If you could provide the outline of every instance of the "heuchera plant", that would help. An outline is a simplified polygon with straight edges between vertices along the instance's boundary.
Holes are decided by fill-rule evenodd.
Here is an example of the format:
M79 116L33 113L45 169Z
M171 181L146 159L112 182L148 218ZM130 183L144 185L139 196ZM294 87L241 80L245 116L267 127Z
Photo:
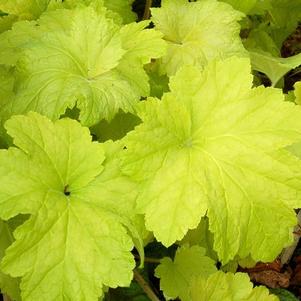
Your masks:
M160 300L140 274L155 276L160 279L161 297L167 300L178 298L183 301L250 300L279 300L263 286L254 288L247 275L228 268L244 261L249 266L256 263L273 261L293 240L293 228L297 224L296 211L301 205L301 82L294 83L295 90L286 95L282 93L283 76L301 63L301 54L286 58L279 57L281 44L301 19L301 2L296 0L292 17L287 19L287 12L279 1L265 0L236 1L198 0L166 0L151 10L151 19L139 21L132 10L133 0L44 0L0 0L0 291L14 301L62 301L137 300L129 293L137 289L142 300ZM144 251L153 254L152 268L144 259ZM261 82L263 72L273 87L264 87ZM146 294L134 286L133 278L141 285ZM131 290L118 292L116 288L130 286ZM150 1L146 1L145 12L149 10Z

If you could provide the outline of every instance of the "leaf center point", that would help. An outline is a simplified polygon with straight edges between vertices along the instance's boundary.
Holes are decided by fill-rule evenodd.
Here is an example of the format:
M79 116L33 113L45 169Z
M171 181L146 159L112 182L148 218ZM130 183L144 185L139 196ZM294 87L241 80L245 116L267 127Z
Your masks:
M186 139L183 143L182 146L186 148L192 148L193 146L193 140L190 138Z
M70 190L69 189L69 185L67 184L64 188L64 195L66 196L70 196L71 194Z

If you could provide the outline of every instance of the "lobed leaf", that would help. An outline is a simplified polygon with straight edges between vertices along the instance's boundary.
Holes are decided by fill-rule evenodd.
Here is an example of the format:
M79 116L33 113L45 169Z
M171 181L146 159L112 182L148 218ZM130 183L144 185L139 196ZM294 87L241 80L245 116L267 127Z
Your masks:
M191 291L191 301L213 301L217 300L232 301L276 301L280 299L274 295L270 295L268 289L262 286L257 287L253 288L253 286L246 274L238 273L234 274L228 273L226 274L222 272L217 272L211 275L207 279L201 276L195 279L192 284L190 289Z
M213 260L205 255L205 249L198 246L189 247L184 245L177 250L175 257L173 261L170 258L166 257L162 259L160 265L156 268L155 273L156 277L160 278L160 287L164 294L167 300L179 298L183 301L190 301L189 290L189 286L193 278L199 276L207 277L217 271Z
M121 27L108 18L104 12L100 13L91 7L84 7L71 10L60 10L46 14L40 19L40 28L31 23L18 24L8 35L13 37L12 48L21 46L21 55L17 55L17 81L15 86L16 96L9 109L5 108L7 116L24 113L33 110L45 115L54 120L59 118L67 108L79 107L80 113L80 120L85 125L94 125L102 119L111 120L120 109L126 112L135 112L134 108L141 96L147 96L149 92L148 77L142 66L147 63L153 58L160 57L164 51L164 43L161 39L161 34L152 30L143 30L149 22L134 23ZM32 34L24 38L24 29ZM11 47L4 47L4 51L11 50ZM60 22L55 22L59 18ZM66 22L61 21L65 18Z
M15 241L8 249L1 265L2 271L14 277L22 277L21 284L22 301L46 300L96 300L103 294L103 286L115 287L130 285L135 262L130 252L134 244L128 233L134 233L135 223L133 206L135 197L133 184L120 174L116 154L119 150L119 146L111 143L104 145L91 141L88 129L81 127L78 122L68 119L62 119L54 123L36 113L30 113L26 116L13 116L6 124L7 131L14 139L15 147L0 151L0 217L6 220L21 213L31 215L29 219L16 229L14 233Z
M50 0L38 0L40 1L32 0L0 0L0 10L6 13L17 16L21 19L29 19L29 20L38 18L47 8L49 1Z
M238 22L243 16L243 14L233 9L230 5L213 0L208 0L196 2L189 2L185 0L164 0L161 8L152 8L152 19L156 29L163 33L164 37L168 44L167 53L161 60L161 71L170 75L174 75L181 66L188 65L196 65L202 67L209 61L216 58L226 58L234 55L245 56L247 55L243 47L239 36L240 26Z
M214 248L224 265L237 255L244 259L250 254L255 261L271 261L277 256L283 247L292 241L292 229L296 222L294 208L299 208L301 204L300 194L301 168L300 161L282 148L301 139L301 109L292 103L284 102L281 91L271 88L252 88L252 77L250 73L250 63L248 59L231 58L224 61L214 61L202 72L194 67L183 68L171 80L170 86L171 92L164 94L161 101L154 99L147 100L139 114L143 124L138 126L124 138L123 172L139 182L141 193L138 197L137 204L139 212L144 213L147 229L154 232L155 237L166 246L170 246L176 241L182 239L189 229L196 228L203 216L207 214L209 221L209 229L214 235Z
M299 54L286 58L277 57L272 55L268 52L263 51L256 49L252 49L254 50L250 50L250 56L252 64L253 69L262 72L268 76L271 81L273 86L275 86L283 76L291 70L301 65L301 54Z

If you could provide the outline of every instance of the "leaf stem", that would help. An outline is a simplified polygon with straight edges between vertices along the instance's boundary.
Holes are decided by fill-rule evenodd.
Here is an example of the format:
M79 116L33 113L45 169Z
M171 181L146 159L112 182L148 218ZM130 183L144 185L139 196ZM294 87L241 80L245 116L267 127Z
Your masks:
M159 264L161 263L161 259L155 258L145 257L144 260L144 262L150 263ZM137 254L134 255L135 259L140 260L141 260L140 256Z
M150 18L150 9L152 5L152 0L146 0L145 8L144 11L143 20L146 20Z
M10 297L6 296L8 295L3 295L3 301L11 301Z
M134 271L134 278L137 283L138 283L145 293L149 298L152 301L160 301L160 300L157 296L153 291L149 285L144 279L140 273L139 273L136 268Z
M281 258L281 264L283 265L288 263L291 259L295 250L296 249L300 239L300 235L296 233L294 233L294 243L290 246L286 248L282 251ZM294 232L298 232L301 228L301 211L300 209L297 215L297 219L298 223L296 227L295 225Z

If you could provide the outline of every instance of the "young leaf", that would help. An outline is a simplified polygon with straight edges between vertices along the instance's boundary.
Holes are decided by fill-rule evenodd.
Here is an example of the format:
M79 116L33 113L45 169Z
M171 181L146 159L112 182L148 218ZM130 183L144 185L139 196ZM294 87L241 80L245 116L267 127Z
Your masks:
M171 92L163 95L162 100L149 100L144 103L139 115L143 122L124 138L123 172L141 183L141 192L137 200L138 211L145 214L146 226L164 246L169 246L184 236L189 229L196 228L202 216L207 213L209 220L209 229L214 235L214 248L222 262L226 263L237 255L244 259L250 254L254 260L271 261L292 239L291 229L296 222L294 209L300 206L301 168L300 161L281 148L301 139L301 108L291 103L284 102L281 91L276 89L260 87L252 89L252 77L250 73L250 63L248 59L231 58L224 61L211 62L203 73L195 67L182 68L171 80Z
M274 295L269 295L268 289L262 286L257 287L253 288L253 286L246 274L238 273L234 274L230 273L217 272L211 275L207 279L201 276L193 280L190 290L191 292L191 301L214 301L218 300L229 301L276 301L280 299Z
M57 6L53 7L58 9L48 11L41 16L38 20L32 21L19 21L13 25L12 29L0 35L0 63L6 65L15 65L22 55L24 49L30 48L32 44L33 44L42 37L49 33L61 32L65 32L66 36L72 30L73 20L76 17L77 11L72 9L63 9L61 2L55 2ZM95 7L98 13L107 16L109 15L105 8L99 4L99 6ZM71 8L77 5L73 5L68 1L64 1L64 7Z
M301 53L287 58L276 57L267 52L256 49L250 49L250 56L252 64L253 69L264 73L268 76L271 81L274 87L282 77L291 70L301 65Z
M49 31L39 39L28 45L18 64L18 84L16 88L16 99L12 102L11 115L23 113L33 110L43 114L53 119L57 119L64 113L67 108L78 107L80 111L80 119L84 125L92 125L104 118L108 120L112 119L119 109L128 112L134 112L134 107L141 96L147 96L149 92L148 78L142 66L152 59L161 56L164 51L164 43L161 39L161 34L153 30L143 30L149 22L133 23L123 27L117 25L103 13L98 13L92 7L73 9L71 16L67 13L69 29Z
M256 28L252 29L248 35L248 36L244 41L244 46L248 49L252 51L260 50L270 54L271 55L275 57L279 57L281 56L280 52L280 48L276 45L274 41L269 34L267 30L266 26L258 26L258 28Z
M236 54L241 55L246 55L239 36L240 26L238 22L243 16L243 14L233 9L230 5L213 0L207 0L189 3L187 0L164 0L161 8L152 8L152 20L155 24L155 28L162 32L168 44L167 54L162 58L161 65L162 71L172 76L182 65L193 65L204 66L209 61L215 58L225 58Z
M189 247L184 245L177 250L174 261L167 257L163 258L160 264L156 269L155 273L156 277L160 278L160 287L163 292L167 300L179 298L183 301L190 301L189 292L189 284L193 277L201 276L206 277L217 271L214 261L205 255L205 249L198 246Z
M268 14L271 28L271 35L274 40L277 44L280 49L283 42L289 35L293 33L298 25L301 19L301 0L293 0L295 1L287 0L272 0L270 7L268 10Z
M135 196L135 189L132 183L120 174L116 157L118 145L110 143L105 145L91 141L88 129L81 127L79 123L70 119L62 119L54 123L36 113L31 113L26 116L13 116L6 124L7 131L14 139L15 147L0 151L0 215L4 220L23 212L32 215L27 221L15 230L14 235L16 240L8 249L1 265L3 271L15 277L22 277L21 286L22 300L27 301L46 300L95 300L102 295L102 286L126 286L130 284L135 262L130 252L134 245L127 231L134 222L131 217Z

